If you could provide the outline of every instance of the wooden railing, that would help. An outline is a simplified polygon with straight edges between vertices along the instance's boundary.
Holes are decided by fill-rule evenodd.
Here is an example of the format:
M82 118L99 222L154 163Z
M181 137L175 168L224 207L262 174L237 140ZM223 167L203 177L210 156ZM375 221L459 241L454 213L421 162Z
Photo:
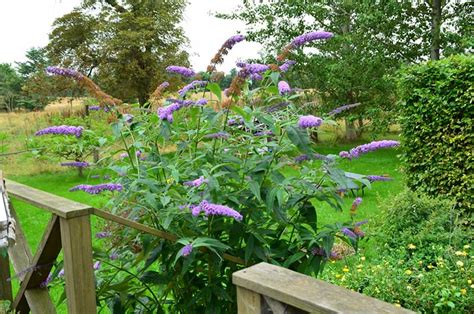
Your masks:
M260 263L233 273L233 282L237 287L238 314L250 314L273 313L277 314L290 313L362 313L367 314L372 313L376 314L389 313L399 314L415 313L410 311L335 285L277 266L266 263Z
M29 248L19 220L10 202L11 213L16 221L16 244L8 248L7 258L0 256L0 300L11 300L11 309L19 313L57 313L47 289L41 285L49 274L62 248L64 257L65 285L68 313L81 313L89 314L96 313L96 305L95 284L93 271L92 244L90 215L94 215L173 242L177 240L177 236L110 213L8 180L4 181L0 171L0 186L12 196L47 211L52 214L39 246L34 257ZM264 263L260 263L233 274L233 281L237 288L238 310L240 314L281 313L412 313L407 310L398 308L390 304L312 278L280 267ZM12 293L9 261L21 284L15 297ZM244 266L245 260L225 253L222 258Z

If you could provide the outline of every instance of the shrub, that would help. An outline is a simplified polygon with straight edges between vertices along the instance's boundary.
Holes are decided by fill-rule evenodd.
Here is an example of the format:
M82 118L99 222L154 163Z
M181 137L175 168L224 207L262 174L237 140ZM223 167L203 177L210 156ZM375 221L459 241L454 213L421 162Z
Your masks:
M435 199L409 191L405 191L391 201L375 236L372 240L376 247L377 256L371 259L356 257L347 260L348 266L342 271L333 267L326 274L326 279L335 283L382 300L424 313L466 313L474 311L474 288L472 275L474 270L472 239L467 238L453 220L452 213L454 202L440 199Z
M457 200L459 205L465 210L465 217L469 218L473 208L472 198L474 194L472 177L473 153L473 141L474 133L472 119L474 111L474 104L472 100L474 96L474 56L457 55L435 62L430 62L405 69L400 73L399 88L401 100L401 118L403 154L405 165L408 185L412 188L420 189L433 196L440 195L448 195Z

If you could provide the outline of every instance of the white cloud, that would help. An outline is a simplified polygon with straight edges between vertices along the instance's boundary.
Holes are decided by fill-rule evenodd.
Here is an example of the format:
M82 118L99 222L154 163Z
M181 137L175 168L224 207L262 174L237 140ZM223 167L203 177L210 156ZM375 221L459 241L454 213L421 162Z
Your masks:
M25 52L32 47L38 47L45 46L48 42L48 37L53 21L64 14L69 12L76 6L80 4L81 0L0 0L0 63L11 63L24 60ZM192 66L196 70L204 70L212 57L227 38L244 29L243 23L218 19L212 16L210 12L231 12L242 0L191 0L189 5L186 9L183 26L190 41L189 51ZM242 42L236 45L226 58L224 64L219 68L226 71L235 66L235 60L257 57L260 46L255 43Z

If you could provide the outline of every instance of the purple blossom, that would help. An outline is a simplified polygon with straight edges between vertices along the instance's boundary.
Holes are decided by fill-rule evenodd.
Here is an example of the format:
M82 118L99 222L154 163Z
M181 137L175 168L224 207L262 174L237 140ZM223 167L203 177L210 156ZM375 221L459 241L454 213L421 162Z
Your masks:
M101 107L99 106L93 105L95 106L89 106L88 109L90 111L100 111L101 109Z
M95 237L99 239L101 239L106 238L111 236L111 233L109 232L104 231L96 233Z
M88 167L90 164L88 162L75 161L73 162L65 162L61 163L61 166L73 167L77 167L79 168Z
M128 153L124 152L125 153L121 153L119 157L121 158L119 159L123 159L128 158Z
M50 74L68 77L80 80L81 79L83 78L83 75L79 72L75 70L67 68L62 68L53 66L49 66L46 68L46 72Z
M214 204L207 202L209 201L203 200L199 205L195 206L195 205L191 206L192 215L195 216L199 215L202 210L206 216L211 216L216 215L223 216L232 217L238 221L241 221L243 217L240 213L233 209L229 207L222 205Z
M225 132L218 132L216 133L208 134L204 136L205 138L220 139L225 139L229 138L230 134L229 134Z
M230 89L228 88L226 88L226 90L225 88L223 92L226 97L230 96L229 95L229 93Z
M183 106L178 103L174 103L166 107L162 107L158 109L158 115L161 120L166 120L170 122L173 122L173 113L178 110Z
M290 93L291 91L291 89L288 83L284 81L280 81L279 83L278 81L278 88L280 95L284 95Z
M240 125L244 124L244 121L242 117L237 117L239 118L232 118L227 121L227 125L229 126Z
M133 121L134 115L130 114L125 114L124 113L123 118L126 123L131 123Z
M253 135L258 137L261 136L270 136L274 134L271 130L264 130L266 131L262 131L254 133Z
M361 197L357 197L353 202L352 205L353 207L357 207L361 204L362 200L362 199Z
M327 257L326 251L323 248L319 247L314 247L311 251L312 255L319 256ZM338 254L335 252L331 252L329 256L330 259L338 259Z
M102 192L103 191L122 191L123 187L121 184L109 183L103 183L105 184L91 185L83 185L85 184L78 185L74 187L69 190L71 192L81 190L90 194L98 194Z
M259 81L263 80L263 76L261 74L257 73L252 73L254 74L250 74L250 79L254 81Z
M101 266L101 265L100 261L98 261L94 263L93 268L95 270L99 270Z
M169 82L165 81L164 82L160 84L158 88L161 90L165 89L165 88L169 87L170 83L169 85Z
M180 90L178 92L179 95L183 97L188 91L202 87L206 86L209 83L206 81L200 81L197 80L193 81L189 84L185 86Z
M166 69L166 71L170 73L174 73L179 74L185 77L191 77L195 75L195 72L191 69L185 67L179 66L168 66Z
M238 74L240 77L247 78L250 76L253 79L259 80L261 75L260 74L270 69L271 68L267 65L263 64L250 64L243 62L237 62L237 66L242 68L239 72ZM256 74L260 75L258 76L254 75Z
M341 157L350 159L354 158L358 158L361 154L363 154L383 148L388 148L395 147L400 145L400 142L392 140L382 140L380 141L374 141L370 143L361 145L356 147L352 149L348 152L340 152L339 155Z
M355 239L357 239L357 235L351 230L345 227L340 230L344 233L344 234L350 238Z
M368 219L365 219L365 220L357 222L354 224L355 227L359 227L360 226L368 223Z
M322 124L323 120L321 118L310 115L306 115L308 116L302 116L299 118L298 125L301 128L309 128L318 127Z
M194 187L198 187L204 183L208 183L208 181L206 178L205 180L203 176L198 177L200 178L191 181L187 181L183 183L183 185L188 186Z
M182 250L182 256L183 256L187 257L186 256L190 255L193 249L193 248L192 244L188 244L184 246Z
M59 272L57 276L59 277L57 278L61 278L64 277L65 273L64 268L62 268Z
M360 103L353 103L355 104L350 104L339 107L329 112L328 115L331 116L338 114L343 111L359 106L360 106Z
M80 126L78 127L74 126L62 125L60 126L56 126L48 127L44 129L38 131L34 134L37 136L48 134L65 135L74 135L78 138L82 136L82 132L84 128Z
M204 98L203 98L199 99L199 100L195 102L195 105L202 106L207 104L208 102L208 100Z
M333 35L333 34L329 32L321 31L314 31L299 36L293 39L294 40L290 43L294 47L299 47L307 43L315 40L328 39L334 36Z
M387 176L371 175L367 175L366 177L370 182L381 181L389 181L393 180L393 179Z
M45 288L47 287L50 282L51 282L53 278L52 279L52 275L50 272L47 277L44 281L40 283L40 287Z
M179 99L168 98L166 101L172 104L178 104L182 107L188 107L194 104L195 103L191 100L187 100Z
M286 72L290 69L289 68L295 64L296 64L296 61L290 60L286 60L279 68L281 72Z
M329 159L325 156L318 153L314 153L309 155L307 154L303 154L296 157L294 159L295 162L301 162L309 160L317 159L321 160L325 160Z
M239 35L234 35L232 36L228 39L226 41L223 45L224 47L228 49L232 49L235 44L244 40L245 40L245 36L243 35L237 34Z
M109 257L110 260L117 260L119 258L119 254L116 252L112 252Z

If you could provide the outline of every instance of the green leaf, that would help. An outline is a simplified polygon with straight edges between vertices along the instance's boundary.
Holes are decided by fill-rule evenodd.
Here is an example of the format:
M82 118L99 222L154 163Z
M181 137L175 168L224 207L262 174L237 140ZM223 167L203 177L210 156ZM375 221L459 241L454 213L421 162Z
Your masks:
M251 235L249 235L246 242L245 255L245 262L247 263L252 254L254 249L254 245L255 241L253 236Z
M287 126L286 130L288 137L293 144L302 152L309 154L311 152L310 143L311 145L310 139L306 130L295 126Z
M249 187L251 191L258 200L261 201L260 184L256 181L250 181L249 183Z
M206 88L210 91L218 98L221 103L222 100L222 92L220 86L216 83L209 83Z
M299 260L307 254L303 252L299 252L294 254L287 259L285 261L283 265L283 267L284 267L288 268L290 266L295 262Z
M139 277L140 281L147 284L164 284L168 283L169 278L166 276L155 271L146 271L144 274Z

